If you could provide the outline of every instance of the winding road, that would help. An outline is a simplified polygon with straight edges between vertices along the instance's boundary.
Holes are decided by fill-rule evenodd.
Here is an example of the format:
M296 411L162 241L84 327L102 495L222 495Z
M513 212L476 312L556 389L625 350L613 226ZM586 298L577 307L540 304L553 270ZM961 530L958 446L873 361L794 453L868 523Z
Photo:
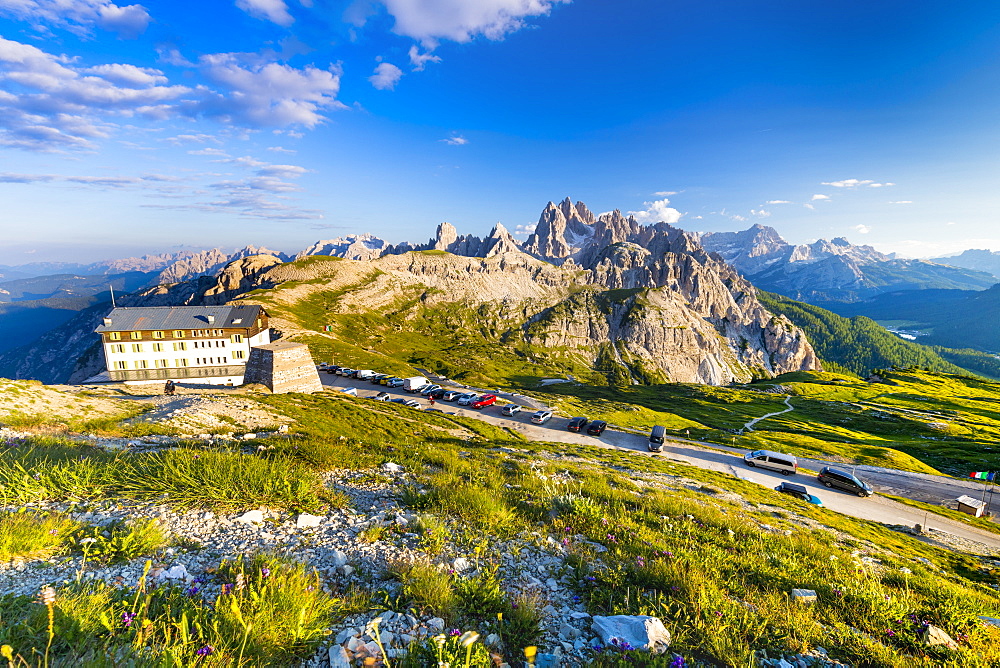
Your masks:
M871 466L853 466L831 461L798 458L800 473L791 479L821 498L826 508L855 517L892 525L929 527L984 546L986 551L1000 556L1000 535L909 506L878 495L864 498L824 487L810 474L830 465L854 471L869 482L880 493L936 504L945 504L962 495L981 497L982 485L971 481ZM646 435L608 429L600 438L571 432L566 429L569 418L554 417L543 426L530 423L530 413L538 408L538 402L519 395L504 394L504 398L526 405L526 411L509 418L501 415L495 406L479 410L439 401L437 407L447 412L476 418L520 433L528 440L573 444L584 444L633 451L640 455L661 457L701 468L725 473L772 488L789 478L778 473L747 467L742 459L747 450L690 440L668 441L662 453L649 453ZM360 398L370 397L382 390L396 396L415 398L400 388L390 389L354 379L346 379L320 371L320 379L330 389L356 387ZM930 537L922 536L926 542L948 547Z

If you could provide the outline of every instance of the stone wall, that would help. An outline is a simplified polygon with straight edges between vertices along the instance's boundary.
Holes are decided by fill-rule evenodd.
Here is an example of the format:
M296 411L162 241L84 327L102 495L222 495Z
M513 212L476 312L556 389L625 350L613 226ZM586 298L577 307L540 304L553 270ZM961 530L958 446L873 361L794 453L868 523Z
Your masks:
M265 385L274 393L282 393L295 392L310 393L322 391L323 387L307 345L300 343L280 341L252 347L244 378L246 384L256 383Z

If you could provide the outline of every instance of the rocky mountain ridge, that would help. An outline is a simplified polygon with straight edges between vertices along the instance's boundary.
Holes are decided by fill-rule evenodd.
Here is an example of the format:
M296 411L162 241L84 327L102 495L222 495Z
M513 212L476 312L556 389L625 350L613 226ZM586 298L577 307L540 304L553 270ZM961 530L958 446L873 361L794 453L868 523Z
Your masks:
M898 259L878 252L872 246L851 244L846 238L839 237L829 241L822 239L807 245L793 245L785 240L771 227L756 224L741 232L707 232L700 235L700 241L706 250L717 254L760 288L811 303L855 301L893 290L938 289L984 290L996 282L995 278L984 272L926 261Z

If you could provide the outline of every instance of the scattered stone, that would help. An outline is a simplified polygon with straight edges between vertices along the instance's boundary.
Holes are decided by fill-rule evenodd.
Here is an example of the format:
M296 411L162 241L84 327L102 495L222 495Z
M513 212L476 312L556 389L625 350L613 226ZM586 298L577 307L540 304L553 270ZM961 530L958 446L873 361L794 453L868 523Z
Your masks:
M929 625L924 628L920 634L920 638L923 643L928 646L945 646L951 649L957 649L959 644L942 629L933 625Z
M338 644L330 648L329 653L329 660L330 668L351 668L351 656L344 647Z
M996 627L1000 627L1000 618L996 618L985 616L979 616L979 619L985 623Z
M671 637L659 618L644 615L634 616L625 615L605 616L594 615L593 620L593 628L604 644L612 644L612 639L617 639L628 644L637 649L644 649L657 654L665 652L669 648Z
M319 516L302 513L297 517L296 524L296 528L310 528L319 527L323 518Z
M817 594L814 590L802 589L791 589L790 596L793 601L804 604L811 604L816 602L817 598Z
M391 462L387 462L382 465L383 471L394 473L399 473L403 471L404 467L398 464Z
M427 621L427 626L432 629L436 632L440 632L444 630L445 623L443 619L435 617Z
M264 516L262 510L251 510L234 519L236 521L248 524L261 523L264 521Z
M467 559L463 557L459 557L452 562L452 566L456 572L463 572L472 568L472 563Z

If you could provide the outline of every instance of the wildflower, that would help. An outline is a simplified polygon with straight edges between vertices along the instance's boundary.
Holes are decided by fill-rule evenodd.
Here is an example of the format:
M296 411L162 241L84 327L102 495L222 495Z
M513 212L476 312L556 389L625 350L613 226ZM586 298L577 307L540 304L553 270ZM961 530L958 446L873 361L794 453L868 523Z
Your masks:
M58 535L58 531L57 529L53 529L49 531L50 535Z
M80 541L81 545L85 545L97 542L97 539L93 537L87 537L89 538L85 538Z
M239 591L245 588L245 579L244 575L242 571L237 574L236 578L235 587L236 591Z
M56 596L56 592L54 588L50 586L46 586L39 591L38 598L40 603L47 606L52 606L55 602Z
M677 655L670 664L668 668L686 668L686 662L683 656Z
M136 618L138 613L132 612L122 612L122 620L124 627L129 628Z
M265 578L269 576L271 572L270 568L265 567L261 567L261 576Z
M7 659L9 662L13 662L13 648L9 645L4 644L0 649L0 655Z
M222 592L220 592L224 595L227 594L231 592L234 586L233 584L228 584L228 583L222 585Z
M193 586L186 590L186 594L191 597L195 596L199 591L199 589L197 586Z
M901 568L900 567L900 572L904 575L911 575L912 571L909 569L905 567Z
M211 655L215 651L213 646L209 645L204 645L195 652L197 656L201 657L205 657Z
M460 639L460 643L463 647L468 648L478 640L480 636L479 634L473 631L468 631L462 635Z
M524 653L526 658L530 663L534 663L534 659L537 653L537 646L529 646L524 648Z
M449 635L453 637L462 635L462 632L458 629L452 629L449 633Z

